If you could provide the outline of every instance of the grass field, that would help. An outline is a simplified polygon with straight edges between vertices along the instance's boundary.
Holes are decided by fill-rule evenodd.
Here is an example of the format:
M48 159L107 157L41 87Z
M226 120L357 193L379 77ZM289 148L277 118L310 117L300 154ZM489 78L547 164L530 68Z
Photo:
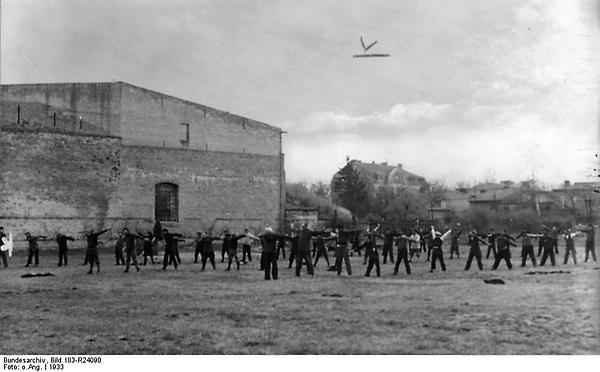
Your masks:
M527 275L533 268L516 267L508 271L503 262L497 272L490 271L492 260L484 260L484 271L478 272L476 266L464 273L466 247L461 247L461 260L446 260L448 271L429 273L429 262L412 262L413 274L392 276L393 265L382 265L382 277L365 278L362 257L351 257L354 275L338 277L319 265L313 279L304 270L302 278L296 278L284 260L280 261L280 280L264 281L256 260L237 271L224 272L225 265L217 262L217 270L200 271L199 265L193 265L191 249L182 249L183 265L176 271L159 272L159 265L141 267L141 271L124 274L107 252L102 257L101 274L86 275L88 268L82 266L83 251L71 251L69 267L56 268L57 256L52 252L42 252L40 268L24 268L25 258L22 254L13 257L9 268L0 268L0 351L7 354L371 354L600 354L599 265L593 262L538 268L534 271L571 271L567 273ZM53 277L20 278L27 272L54 273ZM486 285L482 279L502 278L506 285ZM519 249L513 249L513 262L518 254ZM581 262L583 248L577 246Z

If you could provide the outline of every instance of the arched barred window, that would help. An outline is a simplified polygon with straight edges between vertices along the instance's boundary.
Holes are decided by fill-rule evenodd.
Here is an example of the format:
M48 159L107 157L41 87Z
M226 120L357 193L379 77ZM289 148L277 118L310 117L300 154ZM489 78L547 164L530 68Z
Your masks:
M159 221L171 221L178 222L178 185L171 183L160 183L155 185L155 218Z

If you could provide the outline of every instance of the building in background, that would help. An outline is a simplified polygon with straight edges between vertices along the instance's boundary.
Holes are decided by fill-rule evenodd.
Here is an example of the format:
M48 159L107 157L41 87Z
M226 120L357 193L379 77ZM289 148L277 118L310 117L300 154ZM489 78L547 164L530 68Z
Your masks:
M319 224L319 212L318 208L313 208L292 206L288 205L285 210L285 225L284 230L286 233L294 229L299 229L302 223L306 223L309 229L318 229L322 227Z
M132 230L147 231L156 218L173 230L187 234L202 230L227 228L239 231L244 227L259 228L267 224L277 228L284 217L285 179L280 128L122 82L1 85L0 92L0 170L3 179L0 188L0 224L18 236L27 231L37 234L54 234L58 231L75 234L87 229L121 228L127 226Z
M370 163L362 162L358 160L351 160L346 163L353 167L359 173L366 184L369 191L373 194L380 190L389 190L396 194L406 190L411 190L417 192L422 192L428 185L424 177L415 174L403 169L402 163L395 166L391 166L386 162L379 164L374 162ZM333 175L332 188L332 193L334 193L333 187L336 178L340 177L340 171Z
M592 221L596 217L600 215L600 206L599 199L600 183L596 182L574 182L573 184L567 179L561 186L552 190L552 194L557 197L555 199L556 207L562 210L569 210L575 212L578 216Z

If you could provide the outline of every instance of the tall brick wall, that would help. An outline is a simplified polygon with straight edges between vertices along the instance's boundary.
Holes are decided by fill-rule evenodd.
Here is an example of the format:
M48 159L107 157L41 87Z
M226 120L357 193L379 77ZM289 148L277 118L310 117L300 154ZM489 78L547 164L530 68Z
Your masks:
M8 230L12 231L16 239L23 239L24 231L29 231L33 234L48 234L53 235L59 230L72 234L77 234L86 228L100 228L104 226L108 213L111 196L117 189L120 165L120 140L116 138L92 136L78 136L36 131L10 131L2 130L0 134L0 172L2 176L2 187L0 187L0 223Z
M68 84L39 84L5 85L0 86L0 124L4 127L31 129L42 129L47 131L82 134L119 135L120 90L118 85L110 83L72 83Z
M171 182L179 185L179 222L164 225L188 235L211 228L215 231L225 228L240 232L245 226L256 229L268 224L277 228L280 210L282 178L279 173L282 157L261 155L211 152L139 146L122 146L120 139L112 137L71 135L47 132L3 129L0 133L0 174L4 175L0 193L0 224L13 233L16 239L22 240L25 231L52 236L61 231L81 238L81 231L92 228L96 229L111 228L116 232L125 226L144 232L151 228L154 219L155 185L162 182Z
M121 83L121 134L125 145L138 145L193 149L197 150L248 153L268 155L278 155L281 151L281 137L279 129L261 123L180 99ZM189 124L190 132L189 143L182 143L180 133L182 123Z

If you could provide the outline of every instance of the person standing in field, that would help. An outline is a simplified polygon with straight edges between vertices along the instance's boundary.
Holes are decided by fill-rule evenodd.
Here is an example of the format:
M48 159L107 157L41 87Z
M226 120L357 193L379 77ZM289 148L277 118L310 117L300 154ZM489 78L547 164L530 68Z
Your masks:
M173 251L174 253L171 259L172 259L176 260L179 265L181 265L182 260L181 260L178 247L179 247L179 242L182 241L182 242L185 240L176 239L174 240L174 244ZM182 236L180 233L178 236Z
M350 256L353 256L353 253L356 252L360 258L361 254L360 241L360 234L354 234L352 237L351 242L352 246L350 252Z
M549 256L551 263L552 266L555 266L556 262L555 257L555 253L559 254L556 241L554 241L558 239L553 238L549 232L546 232L541 239L542 243L543 253L540 263L540 266L544 266ZM542 249L538 249L538 258L542 253Z
M152 234L153 238L152 243L152 251L153 255L160 255L159 251L165 248L165 242L163 233L163 229L161 225L159 220L157 219L153 228L153 232Z
M480 246L480 243L485 245L488 243L478 237L476 229L472 229L474 230L466 237L468 238L469 254L466 265L464 271L469 271L473 258L475 258L477 262L477 265L480 271L483 270L482 259L482 254Z
M201 260L203 259L202 247L201 243L203 234L202 232L197 232L197 236L195 240L194 241L195 248L194 255L194 264L198 264L198 257L200 254Z
M420 248L422 253L426 253L427 252L427 248L428 246L427 241L429 234L425 229L422 229L422 230L418 232L420 236Z
M413 231L410 237L409 243L409 247L410 253L409 262L411 262L414 255L416 255L418 259L419 257L420 259L420 254L421 238L417 229L413 229Z
M38 240L45 240L47 236L33 236L28 232L26 232L25 235L28 242L29 248L29 252L27 262L25 267L29 267L32 263L33 258L35 258L34 266L37 267L39 264L39 253Z
M382 252L383 260L383 264L386 264L387 259L388 255L391 263L394 263L393 250L393 242L395 233L388 228L383 234L383 247Z
M284 260L286 258L285 251L285 240L286 242L285 236L281 235L277 240L277 259L279 260L280 253L281 253Z
M547 236L551 238L553 243L555 244L554 249L555 252L558 252L558 244L559 232L556 226L554 226L551 228L545 225L542 225L542 229L546 231Z
M397 238L397 243L396 243L398 250L394 272L393 274L397 276L401 262L404 262L405 269L407 274L411 274L410 262L409 255L409 243L413 242L410 237L403 234L400 234Z
M495 233L494 229L490 229L490 231L486 238L488 238L486 259L489 259L490 255L490 253L493 253L493 258L495 259L496 258L497 248L496 240L499 234Z
M130 263L132 260L137 272L139 272L138 260L137 258L136 243L137 235L130 232L128 228L124 228L122 231L125 241L126 264L125 273L129 272Z
M457 229L455 230L452 231L451 236L450 259L453 259L453 255L456 254L457 259L458 258L460 257L459 248L459 238L462 233L462 229L458 229L460 226L460 223L457 224Z
M248 231L247 227L244 231L244 236L240 241L242 245L242 263L246 264L246 255L248 258L248 262L251 262L252 258L251 253L251 244L253 240L259 241L260 239Z
M309 275L314 276L314 270L310 253L310 246L311 240L313 235L317 235L313 231L308 228L306 223L302 223L301 228L298 234L297 252L295 273L298 278L300 276L303 260L307 267L307 271Z
M215 253L213 243L216 240L220 240L220 237L212 237L205 233L201 233L201 238L199 243L201 252L202 262L202 266L201 271L204 271L207 261L211 261L210 262L214 270L216 270L215 259Z
M596 262L595 245L595 230L593 225L589 224L586 228L581 230L581 231L586 233L586 243L585 258L584 262L587 262L589 258L590 253L591 254L593 261Z
M568 262L569 255L571 255L574 263L576 266L577 262L577 259L575 247L574 243L574 239L578 234L579 236L579 232L575 231L575 232L570 229L567 229L567 230L563 236L566 245L565 250L565 254L563 263L565 266Z
M8 250L5 243L5 239L7 239L6 235L4 231L3 227L0 226L0 256L2 259L4 267L8 267L8 257L7 259Z
M291 269L293 264L296 259L298 243L298 235L296 230L292 230L289 236L285 238L290 241L290 247L289 262L288 269Z
M327 267L330 268L331 266L328 257L327 249L325 245L326 240L331 239L331 237L327 238L323 237L324 232L319 233L315 236L314 241L316 248L316 254L313 266L313 268L316 268L317 263L320 257L324 258L327 264Z
M180 241L182 242L186 240L180 238L180 234L171 233L165 228L162 233L164 239L165 247L165 251L163 261L163 265L161 270L165 271L167 267L171 262L174 266L175 270L177 270L178 262L175 256L175 248L176 242Z
M431 267L430 272L434 272L436 269L436 260L440 262L440 264L442 271L446 271L446 267L443 256L443 252L442 247L445 239L448 237L452 230L448 230L447 232L442 235L440 232L436 232L433 226L431 226L431 234L434 238L432 239L431 260Z
M351 265L349 260L348 247L348 241L352 238L354 233L359 231L351 231L353 230L345 231L342 225L338 226L335 236L336 238L336 256L335 267L337 271L337 276L341 275L342 267L342 261L344 262L348 275L352 275L352 270Z
M59 260L57 266L61 267L62 265L63 267L63 261L65 266L67 266L67 258L68 246L67 242L70 241L74 241L74 238L61 233L58 233L56 239L58 246Z
M425 235L425 239L427 248L427 257L426 262L429 262L431 259L432 252L434 248L434 240L436 236L437 235L433 234L430 232L429 234Z
M522 249L521 253L522 261L521 267L526 267L526 262L528 256L531 260L534 267L537 265L535 255L533 243L532 239L537 239L542 236L535 234L530 234L527 228L525 231L518 235L515 239L522 237Z
M146 236L139 234L138 233L138 237L143 240L143 253L144 261L141 265L147 265L147 260L149 256L151 262L154 266L153 251L152 243L153 239L153 233L149 231L148 231Z
M513 243L514 239L508 233L506 229L505 229L503 234L497 235L495 239L497 250L495 256L495 260L493 265L492 270L496 270L498 267L501 260L504 259L508 268L512 269L511 255L510 246L517 246Z
M270 279L277 280L278 278L278 274L277 257L276 248L278 240L286 236L282 234L274 233L272 228L267 226L264 231L259 235L262 245L262 255L261 259L263 260L264 268L264 276L265 280L272 280Z
M366 240L361 246L365 248L365 255L368 256L368 262L367 269L365 275L368 278L374 265L376 267L376 271L377 277L380 277L380 265L379 254L377 250L376 238L375 234L371 232L366 235Z
M230 234L228 230L224 230L223 246L226 250L228 254L228 268L224 271L230 271L231 265L234 259L237 266L238 271L240 266L240 261L237 255L237 248L238 240L246 236L242 234L240 235L234 235Z
M116 265L125 265L125 260L123 255L123 251L126 238L125 237L123 233L119 233L117 237L114 248L115 252Z
M99 243L98 240L99 236L103 234L109 230L107 229L103 230L99 232L94 232L93 229L85 232L87 245L87 256L89 261L90 267L88 274L93 274L94 263L97 267L97 273L99 273L100 267L100 263L98 253L98 247Z

